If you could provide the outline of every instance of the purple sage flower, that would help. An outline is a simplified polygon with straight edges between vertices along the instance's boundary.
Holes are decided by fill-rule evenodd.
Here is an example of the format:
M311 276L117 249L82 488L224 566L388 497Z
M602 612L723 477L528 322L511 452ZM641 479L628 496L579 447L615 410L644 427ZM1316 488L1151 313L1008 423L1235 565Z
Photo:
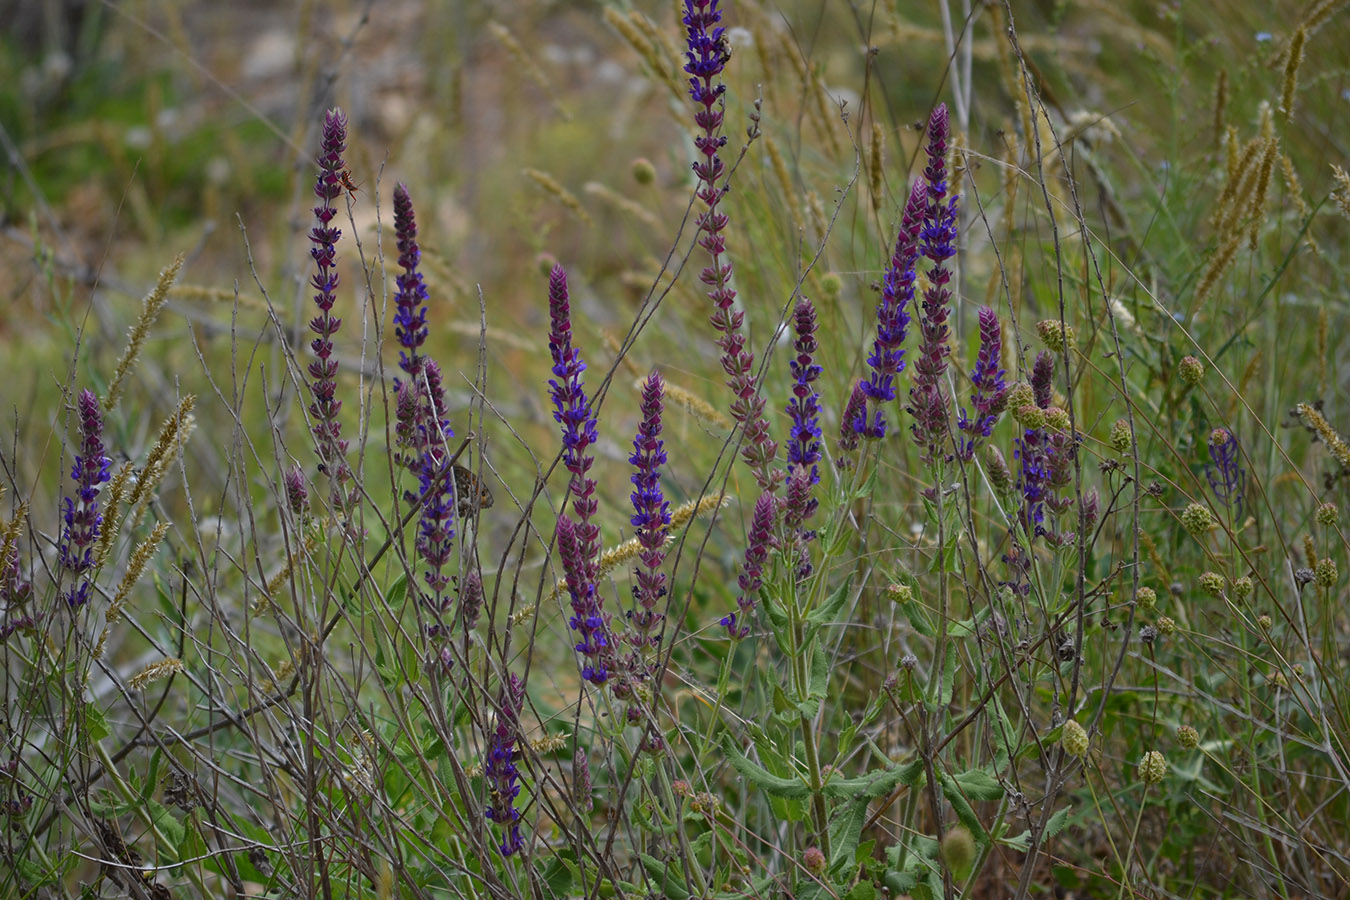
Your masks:
M288 507L294 515L299 516L303 514L308 506L308 487L303 468L299 464L295 464L286 471L284 481Z
M781 475L771 468L778 447L770 436L765 406L753 368L754 354L746 349L746 338L743 329L744 311L734 308L736 292L730 285L733 265L725 257L727 216L718 207L728 188L719 184L726 167L719 154L727 139L722 133L725 84L718 82L729 56L717 0L685 0L683 21L687 31L686 73L690 76L690 94L696 104L695 123L699 129L694 141L698 156L692 167L699 185L695 193L707 208L697 219L700 246L709 254L710 264L701 271L700 280L709 287L708 296L715 306L709 321L720 334L717 342L722 351L721 363L734 396L730 409L734 420L745 428L741 455L751 469L761 489L774 490Z
M504 856L510 856L524 848L524 840L520 828L520 811L514 807L520 792L519 771L515 763L520 735L520 716L524 703L524 686L519 677L511 673L499 696L496 713L496 726L489 740L484 776L488 786L489 802L485 816L503 829L503 838L498 847Z
M73 579L65 592L65 600L71 609L83 607L90 600L90 586L85 576L95 565L93 546L101 531L102 519L97 500L102 485L110 480L111 459L106 455L103 440L103 420L101 403L93 392L85 388L76 400L81 438L80 451L75 457L70 476L76 485L75 496L64 498L64 525L59 548L60 567Z
M607 681L612 650L608 633L608 620L597 588L600 529L593 519L597 508L596 485L589 473L595 458L590 448L598 439L597 423L581 377L587 367L572 342L569 295L565 269L555 264L550 276L549 293L551 328L549 343L553 364L549 390L555 407L554 418L562 427L564 451L563 462L571 476L568 488L576 523L563 511L558 522L558 544L574 612L568 624L581 637L575 648L584 655L583 677L597 685Z
M332 315L339 279L336 267L336 245L342 232L330 224L338 212L334 202L343 192L342 176L345 166L342 154L345 150L347 119L339 108L326 113L322 134L321 152L318 158L319 171L313 191L320 201L313 209L317 222L310 234L316 271L311 277L311 285L317 292L313 298L319 312L308 324L315 336L310 345L315 357L308 367L313 400L309 408L313 421L312 428L322 469L332 478L334 506L341 509L351 505L343 487L351 475L346 459L348 442L341 438L341 424L338 417L342 404L336 397L338 361L333 357L332 338L340 328L341 319Z
M948 261L956 252L958 198L953 194L949 199L945 156L949 131L948 113L945 104L939 104L929 118L928 162L923 174L927 183L927 203L920 239L921 252L931 264L919 319L921 342L918 356L914 362L915 377L911 388L909 411L915 421L911 428L916 443L923 449L926 461L935 461L948 426L947 396L941 383L950 353L948 320L952 293L948 287L952 274Z
M993 426L1006 404L1007 388L1004 371L1000 366L1002 351L1002 329L997 314L990 307L982 307L978 313L980 338L979 350L972 378L974 389L971 399L975 417L972 421L964 407L958 415L958 429L966 435L960 440L957 456L966 461L972 460L981 439L989 437Z
M840 419L840 432L838 442L841 454L850 454L857 449L860 433L856 426L859 421L866 422L867 395L863 380L858 380L853 386ZM841 457L838 464L842 467L846 465L847 460Z
M630 497L635 511L630 523L638 530L636 536L641 547L634 591L634 608L629 615L635 633L632 643L639 652L660 646L660 626L665 617L657 608L667 593L665 572L661 571L665 556L665 545L671 517L660 483L660 470L668 458L661 438L664 384L660 375L653 371L642 387L642 421L633 442L634 451L628 460L635 470L631 478L634 489Z
M766 491L760 494L754 509L742 571L738 581L741 593L737 600L738 610L722 618L720 622L727 630L729 636L734 639L741 639L749 635L750 629L749 620L755 606L757 594L762 584L763 569L773 542L773 530L776 513L775 509L776 503L772 494Z
M1213 430L1208 438L1208 446L1211 462L1205 465L1205 471L1208 482L1218 497L1233 510L1234 516L1240 516L1244 498L1246 474L1242 467L1239 443L1234 433L1229 429L1220 427Z
M416 241L417 229L412 203L406 186L401 183L396 186L393 200L395 233L399 252L398 264L402 272L397 278L395 333L400 345L400 368L414 379L419 375L421 361L419 351L428 334L426 305L428 298L427 288L418 269L420 262L420 249Z
M799 299L794 311L793 321L796 337L794 344L795 356L789 362L794 384L786 410L792 422L788 447L787 494L784 506L784 523L795 544L798 577L808 577L811 570L806 546L815 534L804 526L818 508L818 500L812 496L812 487L820 481L818 462L822 457L819 394L812 388L822 372L821 366L815 363L817 319L814 307L808 297Z
M879 439L886 434L886 423L882 405L896 398L895 378L905 367L903 345L910 320L908 309L914 297L920 231L927 203L927 184L922 180L915 180L904 211L891 260L883 280L882 299L877 308L877 333L868 362L872 372L863 385L863 390L874 403L875 408L870 419L865 414L852 421L855 431L864 437Z

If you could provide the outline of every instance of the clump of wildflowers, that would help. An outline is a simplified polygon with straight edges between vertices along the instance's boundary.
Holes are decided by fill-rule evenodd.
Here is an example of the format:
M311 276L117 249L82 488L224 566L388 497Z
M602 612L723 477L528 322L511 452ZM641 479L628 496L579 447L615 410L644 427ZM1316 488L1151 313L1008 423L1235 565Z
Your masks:
M1062 353L1066 347L1073 347L1075 337L1073 328L1064 324L1057 320L1040 320L1036 326L1039 336L1048 349L1056 353Z
M520 735L520 716L524 701L524 684L513 672L500 692L496 713L496 726L489 739L484 775L488 785L490 801L485 816L503 829L503 837L499 847L504 856L510 856L524 848L524 840L519 824L521 813L514 805L520 792L519 771L515 763Z
M600 527L593 520L598 505L595 496L596 483L589 473L595 459L591 447L598 439L597 423L581 377L587 367L572 342L569 295L565 269L556 264L550 274L549 293L551 328L549 343L553 362L550 392L555 407L554 418L562 426L564 450L563 462L571 477L568 487L575 524L565 511L558 522L558 545L573 609L569 625L580 637L575 649L584 656L583 677L597 685L608 680L611 651L608 623L597 588Z
M1129 423L1127 419L1121 418L1114 423L1110 433L1109 442L1113 449L1120 453L1128 452L1131 445L1131 440Z
M1185 750L1193 750L1197 748L1199 744L1199 735L1197 730L1193 727L1189 725L1182 725L1177 728L1176 735L1177 742L1180 747Z
M342 174L346 167L342 156L346 146L347 119L340 109L333 109L326 114L322 132L321 152L318 158L319 171L313 191L320 201L313 211L318 223L311 230L311 254L317 268L310 285L316 290L314 300L319 312L308 324L315 336L310 345L315 357L308 368L313 399L309 409L321 467L332 479L334 505L339 508L349 505L344 487L351 475L346 459L348 442L341 438L341 424L338 417L342 404L336 397L338 361L333 357L333 337L340 328L341 318L332 315L339 279L336 267L336 245L342 232L331 224L338 211L334 201L343 194Z
M1167 771L1167 764L1162 752L1155 750L1150 750L1143 755L1138 767L1138 775L1141 781L1147 785L1157 784L1163 780Z
M1214 528L1216 524L1213 515L1207 506L1194 502L1187 505L1181 514L1180 520L1186 531L1194 537L1200 538Z
M854 431L867 438L882 438L886 432L886 421L882 405L896 398L895 379L905 367L903 345L910 320L908 308L914 297L920 234L927 205L927 184L922 180L915 180L906 204L890 262L883 279L881 300L877 308L877 334L867 361L871 369L869 377L862 382L863 392L875 404L870 418L865 413L853 421Z
M1005 372L1000 366L1002 351L1002 327L997 315L992 308L984 307L978 311L980 342L976 364L971 377L974 388L971 401L975 416L973 421L963 407L959 413L958 429L965 434L958 446L958 457L967 461L971 460L981 439L989 437L994 424L1006 405L1008 390L1004 376Z
M1327 556L1318 561L1314 569L1314 580L1317 585L1326 588L1334 587L1338 579L1338 568L1335 561Z
M1065 722L1061 733L1060 744L1067 755L1080 758L1086 756L1089 746L1089 737L1081 724L1071 719Z
M1204 376L1205 368L1202 362L1194 356L1186 356L1179 362L1178 372L1183 382L1192 386L1198 384Z
M1331 528L1336 527L1340 521L1339 509L1335 503L1327 502L1320 505L1317 509L1315 514L1315 518L1318 524Z
M73 609L84 606L90 600L90 586L85 576L95 565L94 546L104 522L97 503L101 485L111 480L111 459L106 455L103 440L103 420L101 403L91 390L81 390L76 404L81 436L80 450L74 459L70 475L76 486L75 496L64 498L63 530L60 543L59 556L61 567L72 579L64 594L67 605Z

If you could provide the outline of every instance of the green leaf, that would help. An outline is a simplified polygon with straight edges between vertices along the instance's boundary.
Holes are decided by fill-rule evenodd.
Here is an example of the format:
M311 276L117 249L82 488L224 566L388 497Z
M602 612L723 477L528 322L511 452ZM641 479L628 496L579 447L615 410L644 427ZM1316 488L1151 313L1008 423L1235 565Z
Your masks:
M834 621L851 596L851 577L845 580L825 601L807 616L806 622L815 628L809 628L807 632L808 641L813 635L815 630Z
M955 775L955 782L966 796L976 801L995 801L1001 799L1005 792L1003 785L991 774L983 768L977 768Z
M915 785L921 780L923 772L922 762L916 759L902 766L896 766L849 779L833 778L824 785L822 792L826 797L865 800L874 800L887 796L901 783Z
M783 778L772 774L746 757L732 738L728 734L723 743L727 758L733 767L752 784L770 795L793 799L804 799L809 793L809 787L800 778Z
M657 882L665 896L671 900L688 900L690 894L684 883L682 876L674 865L665 863L647 854L643 853L640 858L650 877Z
M109 736L111 732L103 712L96 706L90 703L85 703L85 728L87 737L91 743L96 743Z
M186 837L186 830L182 822L173 815L167 808L155 801L151 800L144 805L152 822L164 835L175 850L184 844Z
M540 874L540 879L545 889L545 895L557 898L566 898L572 891L573 878L572 871L563 860L555 856L548 863Z
M860 841L863 827L867 818L868 802L864 799L851 801L838 810L829 826L829 830L833 856L829 865L829 872L837 878L844 876L855 862L854 853Z
M863 881L854 885L845 896L844 900L875 900L876 896L876 887L870 882Z

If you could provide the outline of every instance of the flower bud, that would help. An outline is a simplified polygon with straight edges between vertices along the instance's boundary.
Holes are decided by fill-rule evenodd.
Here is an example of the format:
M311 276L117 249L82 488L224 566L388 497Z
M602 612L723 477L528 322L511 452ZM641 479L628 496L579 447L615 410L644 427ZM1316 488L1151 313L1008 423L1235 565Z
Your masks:
M1167 771L1167 763L1162 753L1156 750L1150 750L1145 753L1138 766L1138 776L1144 784L1149 785L1156 784L1162 781Z
M1178 372L1182 380L1189 385L1198 384L1205 374L1205 368L1202 362L1193 356L1186 356L1181 361L1178 368Z

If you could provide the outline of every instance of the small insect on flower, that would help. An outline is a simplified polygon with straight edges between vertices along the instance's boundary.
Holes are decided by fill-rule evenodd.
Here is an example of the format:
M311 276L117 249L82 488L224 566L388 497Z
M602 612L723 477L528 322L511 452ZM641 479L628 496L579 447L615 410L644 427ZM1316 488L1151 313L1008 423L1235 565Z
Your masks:
M353 183L350 169L344 168L337 174L342 187L348 191L350 196L355 200L355 195L359 190L360 185Z
M495 502L492 494L473 471L466 466L455 464L452 468L458 505L457 510L460 518L467 518L480 510L491 508Z

